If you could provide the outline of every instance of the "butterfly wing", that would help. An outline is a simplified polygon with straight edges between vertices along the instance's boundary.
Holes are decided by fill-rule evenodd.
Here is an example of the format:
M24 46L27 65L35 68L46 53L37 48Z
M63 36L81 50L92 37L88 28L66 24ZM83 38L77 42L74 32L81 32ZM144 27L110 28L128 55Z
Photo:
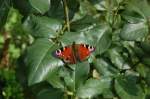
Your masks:
M74 64L77 62L77 58L79 61L82 61L86 59L90 54L91 53L96 49L92 46L85 44L72 44L74 45L67 46L62 48L55 51L55 56L63 60L65 63Z
M74 64L76 63L76 59L74 53L72 49L72 46L67 46L65 47L64 47L55 51L55 55L59 58L63 60L65 63Z
M81 61L85 60L88 56L89 58L89 55L96 49L94 47L87 44L77 44L77 55L75 55L79 57L77 58Z

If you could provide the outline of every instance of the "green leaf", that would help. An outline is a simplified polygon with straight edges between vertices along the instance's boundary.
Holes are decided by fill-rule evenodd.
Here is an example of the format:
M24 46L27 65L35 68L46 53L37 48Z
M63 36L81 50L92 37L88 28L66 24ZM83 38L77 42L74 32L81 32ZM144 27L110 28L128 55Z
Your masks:
M83 43L92 45L91 44L93 43L88 39L87 39L84 33L76 32L65 32L64 34L59 40L62 44L63 45L70 45L74 42L78 44Z
M105 99L113 99L115 97L112 90L111 91L111 86L109 89L105 89L102 94L104 98Z
M92 78L88 80L87 80L85 84L86 85L81 86L77 91L77 96L81 98L92 98L94 96L101 94L110 87L111 81L111 79L109 78L101 78L100 80L96 79L92 79Z
M119 71L111 65L112 64L107 61L101 58L99 60L98 58L93 62L94 66L101 75L106 77L110 76L111 77L117 75L118 72L119 74Z
M145 41L147 42L141 42L141 46L145 53L150 53L150 45L149 41ZM147 38L148 38L148 37L147 36Z
M135 53L136 53L137 56L141 57L145 56L145 53L141 47L137 44L135 44L133 48Z
M86 37L86 39L87 39L91 40L93 44L96 48L95 53L98 54L102 54L104 52L110 47L112 39L111 38L111 30L109 26L105 24L101 25L103 24L99 25L98 25L94 28L90 30L85 33Z
M74 17L73 22L71 23L71 30L73 30L73 31L85 31L85 30L88 30L94 27L96 25L96 23L98 23L100 21L92 16L94 16L86 15L86 16L82 16L82 18L81 19L77 19L79 16L77 17L77 15ZM77 18L76 18L77 17ZM75 21L76 20L76 21Z
M147 16L147 19L150 15L150 6L147 0L131 0L127 2L127 7L126 5L127 10L132 11L132 13L135 12L141 15L142 17L146 19Z
M125 57L124 59L123 55L120 54L120 50L122 50L122 49L118 47L119 48L115 48L109 49L108 53L109 55L109 57L112 63L117 67L119 68L117 69L130 69L130 67L128 63L127 61L126 63Z
M105 1L105 0L95 0L93 1L93 0L90 0L91 2L94 3L94 6L97 10L99 10L99 11L107 11L108 14L109 12L115 11L115 10L120 10L121 7L122 7L121 4L123 2L123 0L113 0L113 1L110 0L110 1ZM121 6L121 7L120 7Z
M148 25L144 22L138 22L140 23L135 23L125 24L120 34L121 38L123 38L125 40L142 41L148 34Z
M150 87L146 88L146 99L148 99L150 96Z
M143 63L148 65L149 67L150 65L150 57L144 57L142 60Z
M63 96L63 92L61 90L52 88L50 89L51 88L47 89L44 89L40 91L37 95L36 99L64 99L62 98Z
M51 42L47 39L37 39L31 47L29 47L25 61L25 62L29 69L28 84L30 85L41 82L41 81L48 80L49 82L54 79L56 80L58 78L56 78L58 74L58 67L62 66L63 64L61 60L60 62L60 60L56 58L52 55L55 50L56 50L57 46L52 42ZM54 81L57 82L56 85L57 85L59 84L57 83L62 83L58 81ZM54 83L51 84L55 85ZM57 86L59 87L60 87L62 86Z
M75 83L76 89L85 82L85 81L88 77L88 75L90 71L90 67L89 63L85 61L85 62L78 63L76 66L75 73Z
M89 72L90 68L89 64L86 60L85 62L80 62L76 64L72 65L69 65L70 68L72 68L72 70L68 70L65 68L62 70L60 75L62 76L60 77L63 77L66 84L66 85L70 91L74 92L75 91L79 88L79 86L83 85L83 84L88 77Z
M48 12L48 15L53 18L64 19L65 18L63 6L62 2L59 0L51 0L51 6Z
M141 88L139 84L136 84L136 83L133 78L131 79L129 79L125 77L120 77L122 78L117 78L115 81L115 89L117 93L121 99L145 99L145 94L144 94L142 89Z
M126 11L121 14L122 16L127 22L132 23L137 23L141 22L146 21L144 18L137 14L132 12Z
M149 68L147 67L143 64L138 64L136 67L137 72L138 70L138 74L139 72L141 76L145 78L147 75L149 71Z
M149 67L145 66L147 65L142 64L138 64L136 67L137 72L141 75L140 76L144 78L144 81L146 81L146 83L149 87L150 85L150 74L149 76L150 71ZM143 83L143 85L144 85L144 84Z
M99 11L106 11L107 9L106 5L107 7L106 2L105 0L93 0L95 1L91 0L89 1L92 3L93 3L95 8Z
M11 0L0 0L1 4L0 2L0 13L1 11L0 18L0 31L1 29L5 23L6 22L8 13L10 8Z
M21 0L13 0L13 7L14 7L18 10L19 10L20 13L25 17L26 17L30 14L36 11L32 8L32 7L29 1L23 0L19 1Z
M43 37L48 38L57 36L58 35L57 31L58 32L61 30L62 26L61 21L54 19L49 18L44 16L40 17L41 16L32 16L34 15L28 17L28 18L24 23L24 29L29 32L35 37Z
M66 5L63 5L63 2L60 0L51 0L51 4L50 8L48 12L48 16L52 18L63 19L65 19L64 8L65 10ZM78 11L79 4L77 0L68 0L66 1L67 3L69 17L70 21L72 19L76 11Z
M30 3L33 7L35 9L40 13L43 14L49 10L50 4L50 0L29 0Z
M66 89L72 92L75 91L75 85L73 73L72 69L68 68L70 69L63 67L65 68L61 69L59 74L60 76L64 81L65 88L66 87L68 88Z
M89 1L81 1L83 0L79 1L80 4L79 9L77 13L75 13L73 20L73 21L78 20L79 22L81 18L81 21L83 17L84 20L84 17L89 16L94 18L94 16L96 16L98 14L96 10L93 6ZM90 19L91 19L90 17L89 20L87 20L88 23ZM84 21L82 21L82 22L83 22ZM77 28L76 27L76 29L77 29Z

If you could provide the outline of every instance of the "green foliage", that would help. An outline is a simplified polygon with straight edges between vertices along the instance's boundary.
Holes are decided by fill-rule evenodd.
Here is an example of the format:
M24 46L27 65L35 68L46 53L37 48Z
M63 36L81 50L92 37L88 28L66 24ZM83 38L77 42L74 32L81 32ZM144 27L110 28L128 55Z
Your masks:
M17 82L15 75L16 77L16 74L14 70L2 69L0 71L0 87L1 89L0 90L2 90L2 96L0 95L1 98L3 99L2 97L4 97L4 99L22 99L24 98L23 95L23 90L21 86L18 81Z
M6 17L7 17L11 3L11 0L0 0L1 4L0 2L0 12L1 10L0 18L0 30L2 28L5 23L7 19Z
M142 90L140 86L141 85L136 84L135 78L131 76L123 78L119 79L121 78L119 78L115 80L115 88L117 93L121 98L122 99L136 99L134 98L139 99L145 99L145 95Z
M50 1L48 0L43 0L45 1L39 0L29 0L30 3L33 7L34 8L39 12L42 14L43 14L47 11L48 11L50 3Z
M77 96L83 98L88 98L86 97L90 98L99 94L101 94L106 90L110 88L111 83L111 79L109 78L101 78L100 80L96 79L91 79L93 78L89 79L88 79L84 85L79 88L77 92Z
M0 26L2 29L1 34L4 31L8 32L11 39L9 46L10 64L15 67L19 65L19 69L21 66L25 74L20 76L29 78L25 82L24 89L26 94L25 98L31 98L27 93L31 94L38 99L76 99L80 98L101 99L110 99L114 98L119 99L150 99L150 75L149 77L150 69L150 38L149 29L150 4L148 0L27 0L19 1L19 4L23 5L22 7L17 4L18 0L11 1L7 0L1 0L0 9L2 13L0 16ZM96 47L95 52L86 60L72 65L63 63L61 60L54 57L54 51L61 47L73 44L73 42L78 44L83 43L92 45ZM3 90L8 98L13 96L18 97L22 98L22 90L20 84L16 83L16 78L14 78L16 89L12 89L15 87L7 87ZM2 50L5 43L4 36L0 34L0 50ZM11 3L16 6L7 8L3 5L9 4L9 7ZM6 74L11 75L11 70L8 70ZM49 83L46 86L42 84L44 82ZM6 79L5 75L1 74L5 80ZM15 86L11 82L9 86ZM25 87L29 86L27 92ZM19 93L15 96L12 93ZM10 81L6 80L6 85ZM17 64L17 61L23 65ZM7 78L13 77L11 76Z

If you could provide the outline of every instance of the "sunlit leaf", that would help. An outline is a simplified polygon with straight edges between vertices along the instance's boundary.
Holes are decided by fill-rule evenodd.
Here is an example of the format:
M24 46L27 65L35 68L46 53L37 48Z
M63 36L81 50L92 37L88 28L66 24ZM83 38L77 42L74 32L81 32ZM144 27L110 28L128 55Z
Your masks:
M35 37L43 37L48 38L57 36L58 35L57 31L58 33L62 27L61 21L55 20L57 19L52 19L44 16L40 17L41 16L30 16L24 23L24 29L29 32Z
M69 45L73 44L74 41L77 45L78 44L82 43L89 44L91 45L92 42L89 41L89 39L87 39L84 33L76 32L65 32L63 36L60 38L60 43L61 41L62 45Z
M72 24L71 22L71 30L76 31L82 31L89 30L95 26L97 24L95 23L99 23L97 22L100 21L92 16L88 15L86 16L81 16L84 17L80 19L80 17L78 20L76 19L73 20ZM77 16L76 14L75 18L77 17ZM75 20L76 20L75 22L74 20ZM79 17L80 16L78 16L78 17Z
M77 96L83 98L91 98L96 95L98 95L102 93L103 93L103 91L109 88L111 83L111 79L109 78L101 78L100 80L96 79L92 79L92 78L88 80L87 80L85 84L86 85L81 86L77 91Z
M124 25L124 26L120 34L121 38L125 39L126 40L141 41L147 36L148 32L148 25L147 24L143 22L139 22L139 23L128 24Z
M31 5L32 5L34 9L36 9L39 13L44 14L47 10L48 12L48 10L50 6L50 0L29 0Z
M89 64L86 60L85 62L80 62L76 64L72 65L69 65L70 70L64 68L63 72L62 70L61 73L61 77L63 77L66 84L69 89L69 90L73 91L77 90L79 86L83 85L83 84L88 77L89 71L90 69ZM71 69L72 67L72 71Z
M82 62L76 65L75 74L75 81L76 89L83 84L88 77L88 75L90 71L90 67L88 62Z
M32 46L28 49L27 56L25 62L27 66L29 69L28 84L30 85L41 82L41 81L48 80L50 82L54 80L52 79L56 79L56 75L58 75L58 67L62 65L63 65L62 61L59 60L52 55L54 51L55 49L56 51L57 46L52 42L51 42L47 39L37 39ZM57 83L56 85L58 85Z
M108 51L109 55L109 57L114 65L117 67L119 68L117 69L130 69L129 63L125 61L125 58L121 55L119 50L121 49L119 48L113 48Z
M124 78L119 78L115 80L115 89L117 93L121 99L145 99L145 96L142 89L141 88L139 84L136 84L136 83L132 77L132 79Z
M127 7L126 5L127 10L135 12L139 14L144 18L149 17L150 13L150 6L147 0L131 0L127 2Z
M91 40L93 44L96 48L96 54L100 54L104 52L110 47L111 43L111 30L109 26L104 24L105 25L99 25L92 29L86 32L85 33L87 39Z
M107 61L103 59L97 59L93 62L94 64L94 66L100 74L107 77L108 76L114 77L112 76L116 75L118 75L116 74L120 72L119 71L111 65L112 64Z

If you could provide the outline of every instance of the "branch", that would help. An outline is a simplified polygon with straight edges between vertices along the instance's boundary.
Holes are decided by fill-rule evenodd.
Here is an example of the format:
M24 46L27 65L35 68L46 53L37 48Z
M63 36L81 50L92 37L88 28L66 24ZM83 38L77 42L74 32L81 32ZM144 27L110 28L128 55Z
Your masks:
M62 0L63 2L64 7L64 11L66 19L67 30L70 32L70 27L69 14L67 3L67 1L66 0Z
M2 56L1 60L0 65L1 68L5 66L8 66L9 64L9 51L8 53L10 41L9 33L8 32L4 32L3 34L4 38L4 42L2 52Z

